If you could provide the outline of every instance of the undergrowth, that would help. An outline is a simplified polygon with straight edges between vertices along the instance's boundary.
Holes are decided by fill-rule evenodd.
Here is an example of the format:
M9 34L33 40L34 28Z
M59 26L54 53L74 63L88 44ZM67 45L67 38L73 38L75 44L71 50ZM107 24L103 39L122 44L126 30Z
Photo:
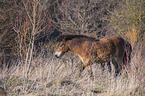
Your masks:
M8 96L63 96L67 95L76 96L126 96L141 96L145 95L145 75L145 69L144 71L145 66L144 62L141 57L141 53L139 50L138 52L133 54L131 62L131 69L129 70L124 69L121 76L115 77L114 76L114 70L113 65L111 65L112 69L112 70L111 74L108 70L106 65L105 67L106 71L102 71L101 68L100 64L93 64L92 67L94 76L94 80L91 80L86 69L83 71L82 76L78 78L77 75L78 70L77 65L81 62L79 58L74 54L71 52L67 53L60 59L55 58L53 54L53 51L52 53L48 52L48 56L46 57L41 54L33 59L29 67L26 61L25 63L25 60L14 61L12 65L9 69L6 65L3 69L0 70L0 86L4 88L6 91Z

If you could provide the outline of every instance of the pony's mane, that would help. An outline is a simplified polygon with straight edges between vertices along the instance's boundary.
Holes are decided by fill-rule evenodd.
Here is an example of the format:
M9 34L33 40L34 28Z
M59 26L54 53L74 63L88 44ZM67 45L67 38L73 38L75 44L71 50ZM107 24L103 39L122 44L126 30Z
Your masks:
M85 38L91 40L98 41L100 40L92 37L91 37L83 35L62 35L58 37L57 40L59 42L64 41L62 40L66 41L71 40L75 38Z

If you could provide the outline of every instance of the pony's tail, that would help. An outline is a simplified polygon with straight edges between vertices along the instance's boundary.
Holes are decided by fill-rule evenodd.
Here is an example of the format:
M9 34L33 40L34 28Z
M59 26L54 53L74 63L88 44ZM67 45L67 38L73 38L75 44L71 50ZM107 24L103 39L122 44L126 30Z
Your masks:
M123 58L123 63L129 65L131 61L131 58L132 48L131 44L127 41L125 41L125 52Z

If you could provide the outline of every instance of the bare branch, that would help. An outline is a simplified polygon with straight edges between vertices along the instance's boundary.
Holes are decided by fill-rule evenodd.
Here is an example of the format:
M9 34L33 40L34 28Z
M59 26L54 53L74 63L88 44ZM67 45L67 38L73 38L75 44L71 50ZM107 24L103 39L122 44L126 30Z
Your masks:
M33 21L27 9L27 7L24 1L22 1L26 12L30 21L33 27Z

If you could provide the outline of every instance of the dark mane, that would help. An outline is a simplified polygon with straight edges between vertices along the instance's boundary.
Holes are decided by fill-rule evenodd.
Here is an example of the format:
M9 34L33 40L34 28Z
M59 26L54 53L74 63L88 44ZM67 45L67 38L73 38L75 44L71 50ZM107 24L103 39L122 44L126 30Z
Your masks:
M85 38L89 40L97 41L100 40L92 37L91 37L83 35L62 35L58 37L57 40L59 42L64 41L62 40L66 41L71 40L75 38Z

